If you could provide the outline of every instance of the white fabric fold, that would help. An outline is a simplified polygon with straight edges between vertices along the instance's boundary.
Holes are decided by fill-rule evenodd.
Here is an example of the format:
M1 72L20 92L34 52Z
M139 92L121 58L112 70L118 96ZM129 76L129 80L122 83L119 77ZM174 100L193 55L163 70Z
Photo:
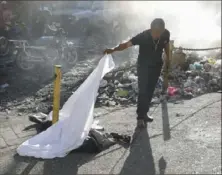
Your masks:
M87 137L92 125L93 121L93 114L94 106L98 91L100 82L106 73L110 72L115 66L111 55L105 55L100 61L97 66L94 70L78 89L73 93L64 105L60 111L59 117L59 121L45 131L31 138L20 145L17 149L17 153L22 156L29 156L46 159L51 159L57 157L63 157L67 155L70 151L79 147ZM52 111L49 115L50 119L52 116Z

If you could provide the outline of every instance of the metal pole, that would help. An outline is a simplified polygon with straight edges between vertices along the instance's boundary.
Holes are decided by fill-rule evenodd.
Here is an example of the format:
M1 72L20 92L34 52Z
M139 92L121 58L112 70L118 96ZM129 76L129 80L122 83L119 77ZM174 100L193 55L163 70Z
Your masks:
M162 118L163 132L163 137L164 141L166 141L170 139L171 137L170 127L169 120L168 109L166 96L165 92L166 93L168 86L168 77L170 66L170 63L172 59L172 54L174 41L170 41L169 46L170 47L169 50L169 62L168 64L169 68L165 67L164 73L163 77L164 75L164 80L162 89L163 95L161 97L162 114Z
M60 102L60 93L61 77L61 65L55 65L55 73L54 88L53 104L53 112L52 123L54 124L59 120L59 116Z

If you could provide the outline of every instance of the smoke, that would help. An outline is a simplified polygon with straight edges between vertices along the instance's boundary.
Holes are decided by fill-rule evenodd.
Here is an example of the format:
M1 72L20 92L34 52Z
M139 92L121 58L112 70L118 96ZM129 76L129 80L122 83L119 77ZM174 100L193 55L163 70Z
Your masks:
M149 28L151 21L155 18L159 17L164 19L166 24L166 28L171 32L171 39L174 40L175 46L179 46L186 47L196 48L217 47L221 45L221 1L129 1L127 2L113 2L113 4L119 4L117 5L123 9L120 11L131 13L130 18L128 18L126 14L125 19L124 19L126 23L134 23L134 27L136 27L142 30Z
M149 28L151 21L155 18L163 18L166 24L166 28L171 32L171 41L173 39L176 47L195 48L200 48L217 47L221 45L221 1L72 1L56 1L52 3L45 1L52 7L53 15L60 19L60 15L71 15L77 18L73 26L66 20L62 22L64 27L70 34L75 33L75 37L82 40L84 47L81 51L89 49L85 46L90 44L90 48L97 49L95 45L100 46L101 45L105 47L111 47L129 39L140 32ZM137 53L137 49L131 48L129 52L125 51L115 55L128 58L131 50L133 54ZM94 42L90 43L90 38L93 38ZM197 53L204 54L202 51ZM82 19L89 19L87 20L80 20ZM37 2L41 4L43 2Z
M122 29L117 32L112 33L112 38L118 38L120 43L122 39L128 39L139 32L148 29L152 20L155 18L163 18L166 24L166 28L171 32L171 39L175 41L175 46L189 47L196 48L216 47L221 45L221 1L82 1L70 2L66 1L62 2L59 2L52 4L57 6L57 10L53 12L56 14L74 14L83 18L90 18L98 13L96 17L98 21L102 17L106 23L113 23L117 20L120 24L119 27ZM109 25L103 27L107 29L106 31L112 30ZM86 28L90 28L90 26L85 26ZM97 21L95 25L99 25Z

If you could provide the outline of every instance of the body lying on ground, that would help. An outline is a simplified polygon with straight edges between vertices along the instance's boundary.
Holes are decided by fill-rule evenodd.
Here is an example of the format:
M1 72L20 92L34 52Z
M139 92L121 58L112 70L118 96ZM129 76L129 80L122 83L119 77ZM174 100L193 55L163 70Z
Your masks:
M103 133L96 129L93 129L93 127L90 131L88 136L81 146L73 151L74 152L96 153L98 153L104 150L117 143L124 144L129 144L131 140L131 137L126 135L120 135L117 133ZM39 125L40 125L40 132L41 132L47 129L52 125L52 121L47 118L49 117L45 114L42 114L42 112L39 116L35 115L29 116L29 120Z

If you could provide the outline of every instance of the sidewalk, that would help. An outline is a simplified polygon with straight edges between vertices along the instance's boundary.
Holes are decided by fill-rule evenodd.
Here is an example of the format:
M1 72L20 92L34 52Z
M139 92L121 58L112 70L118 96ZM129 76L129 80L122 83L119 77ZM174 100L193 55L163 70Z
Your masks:
M43 160L21 157L15 154L15 150L18 145L36 133L34 129L23 131L23 129L31 124L28 120L27 116L16 116L12 113L10 118L6 120L6 114L0 114L0 174L8 173L9 174L30 174L59 175L63 174L67 175L80 174L117 174L126 175L161 174L183 174L187 173L208 174L213 174L217 173L221 174L221 93L215 93L213 94L207 94L191 100L186 101L182 104L167 104L167 108L163 108L160 104L153 114L155 118L154 122L148 125L148 129L139 133L130 148L124 148L118 145L114 146L107 150L97 155L77 154L71 154L64 158L49 160ZM107 132L116 132L133 135L136 122L135 117L135 107L130 107L119 110L104 110L98 109L95 111L99 116L100 124L104 126ZM162 118L162 108L164 112L163 121Z

